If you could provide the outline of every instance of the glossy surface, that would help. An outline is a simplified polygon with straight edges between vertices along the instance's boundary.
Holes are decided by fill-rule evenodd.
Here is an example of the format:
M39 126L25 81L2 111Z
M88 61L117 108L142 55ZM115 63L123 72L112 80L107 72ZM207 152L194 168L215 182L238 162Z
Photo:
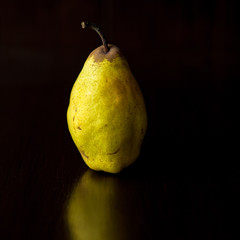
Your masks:
M114 175L94 172L85 165L73 143L68 131L65 116L67 106L68 92L65 88L45 87L33 87L5 88L1 95L1 101L8 99L8 105L2 105L1 124L2 128L1 139L1 168L0 229L1 239L50 239L67 240L90 239L237 239L240 182L238 169L229 163L222 167L212 160L200 161L197 155L190 150L187 155L184 151L170 152L166 147L160 152L158 148L152 149L148 142L153 140L147 137L140 157L136 163L118 175ZM13 91L16 98L8 98ZM171 145L175 150L177 145Z

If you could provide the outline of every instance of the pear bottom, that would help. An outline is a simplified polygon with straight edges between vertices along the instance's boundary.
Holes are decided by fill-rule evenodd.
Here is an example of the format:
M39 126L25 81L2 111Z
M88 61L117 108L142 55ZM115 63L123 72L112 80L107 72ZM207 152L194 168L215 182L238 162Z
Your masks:
M102 171L112 173L116 173L120 172L125 168L134 163L138 157L140 153L140 151L136 152L135 155L128 156L124 156L124 154L121 154L121 152L110 155L100 156L96 156L96 158L95 159L91 159L85 154L83 150L79 150L80 153L83 159L87 166L93 170L98 171Z

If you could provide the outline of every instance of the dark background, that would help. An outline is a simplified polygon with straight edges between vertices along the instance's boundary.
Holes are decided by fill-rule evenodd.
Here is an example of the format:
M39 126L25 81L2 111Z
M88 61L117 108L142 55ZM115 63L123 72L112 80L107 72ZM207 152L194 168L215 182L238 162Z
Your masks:
M0 40L1 54L0 103L1 118L0 203L1 231L5 239L67 239L63 214L65 205L74 185L87 169L71 139L66 122L66 112L71 89L89 53L101 44L100 39L92 30L81 30L81 21L86 20L94 22L101 26L108 40L121 48L142 90L145 99L149 120L148 129L139 159L136 163L117 177L120 184L124 181L130 181L136 189L142 189L135 197L142 198L141 205L147 209L141 217L145 227L141 227L143 239L237 239L237 232L239 212L240 170L236 161L239 157L236 131L238 110L237 97L239 93L236 83L239 79L239 35L240 31L239 2L234 0L204 1L197 0L135 1L91 0L85 1L69 0L55 1L6 0L1 2L1 31ZM139 230L138 225L127 232L130 236Z

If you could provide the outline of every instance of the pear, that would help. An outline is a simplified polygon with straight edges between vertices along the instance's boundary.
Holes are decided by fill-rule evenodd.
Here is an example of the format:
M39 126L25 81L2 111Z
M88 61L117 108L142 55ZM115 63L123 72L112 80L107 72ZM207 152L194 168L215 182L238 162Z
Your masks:
M91 52L74 84L71 92L67 114L68 127L73 140L87 166L96 171L103 171L111 173L117 173L133 163L139 156L142 143L147 127L147 115L144 100L139 86L133 75L125 58L118 47L112 44L107 44L106 40L99 27L92 23L86 22L82 22L82 28L90 28L96 31L102 39L103 45Z

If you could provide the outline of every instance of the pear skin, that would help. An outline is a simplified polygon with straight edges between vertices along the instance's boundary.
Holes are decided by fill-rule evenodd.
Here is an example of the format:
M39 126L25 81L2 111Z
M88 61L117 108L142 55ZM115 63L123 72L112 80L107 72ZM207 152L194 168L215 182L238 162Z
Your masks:
M67 114L68 127L73 140L81 155L86 164L93 170L113 173L117 173L131 164L136 160L140 153L141 146L147 127L147 115L144 100L140 88L133 75L126 60L117 46L108 43L108 51L106 52L104 46L100 46L91 53L87 59L72 89Z

